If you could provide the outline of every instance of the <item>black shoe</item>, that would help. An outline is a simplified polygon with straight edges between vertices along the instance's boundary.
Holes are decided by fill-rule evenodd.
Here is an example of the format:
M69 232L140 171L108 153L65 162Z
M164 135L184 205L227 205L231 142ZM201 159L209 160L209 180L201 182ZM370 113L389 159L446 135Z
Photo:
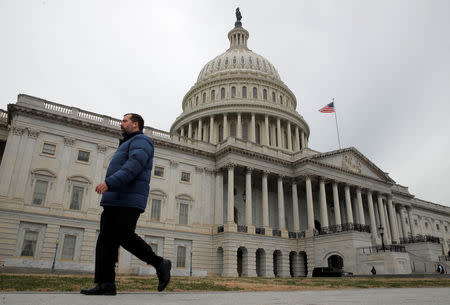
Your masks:
M159 281L158 288L157 288L159 292L163 291L169 283L170 279L171 261L166 259L163 259L162 263L160 265L157 270L157 274Z
M116 295L116 287L115 283L101 283L103 284L98 284L94 287L89 289L85 288L81 289L80 293L82 294L89 295Z

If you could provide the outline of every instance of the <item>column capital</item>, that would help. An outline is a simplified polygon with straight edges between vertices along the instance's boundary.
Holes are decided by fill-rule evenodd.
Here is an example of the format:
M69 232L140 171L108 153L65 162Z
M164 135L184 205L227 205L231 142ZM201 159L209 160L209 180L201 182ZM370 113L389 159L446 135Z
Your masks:
M263 170L262 172L264 177L265 175L267 177L271 172L267 170Z
M198 173L203 173L205 170L205 168L199 166L195 166L195 171Z
M174 168L177 168L179 164L179 163L180 162L173 160L168 161L170 162L170 166Z
M18 126L13 126L9 129L12 131L13 135L16 135L21 136L25 130L25 128L17 127Z
M233 169L237 166L235 163L228 163L226 166L228 170Z
M73 146L75 141L75 139L70 137L64 137L64 146Z
M329 178L321 176L319 176L319 182L326 183L332 180L329 179Z
M37 139L39 135L40 131L36 129L33 129L27 128L28 132L28 137L33 139Z
M98 143L97 146L97 148L98 152L103 153L105 153L107 149L107 145L102 144Z
M252 167L246 167L246 173L250 173L251 174L254 170L254 168Z

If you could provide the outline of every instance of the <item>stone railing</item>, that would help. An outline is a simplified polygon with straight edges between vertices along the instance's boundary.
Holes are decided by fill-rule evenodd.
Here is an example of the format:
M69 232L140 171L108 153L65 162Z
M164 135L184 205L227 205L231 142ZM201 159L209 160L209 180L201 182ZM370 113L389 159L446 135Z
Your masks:
M295 232L288 232L288 236L289 238L293 238L296 239L297 237L297 233Z
M219 233L225 232L224 231L224 226L222 225L220 226L218 226L217 231Z
M0 119L7 119L8 115L7 111L6 111L2 109L0 109Z
M275 229L273 230L272 231L272 236L276 236L281 237L281 230Z
M255 229L255 234L265 235L265 228L257 227Z
M440 243L440 238L435 236L427 235L419 235L415 236L406 238L400 238L400 244L416 243L423 242L436 243Z
M450 256L439 256L439 261L442 262L450 261Z
M305 238L306 234L306 232L304 231L302 231L298 233L297 236L298 239Z
M358 250L359 254L363 254L365 255L382 252L401 252L406 253L406 250L404 246L398 245L387 245L383 246L381 245L377 245L379 246L358 248Z
M247 233L248 231L248 227L245 225L238 225L237 228L237 232L242 232Z
M320 228L320 230L318 230L318 235L334 234L337 233L343 232L354 231L370 233L370 226L368 225L364 225L356 223L344 223L344 224L325 227Z

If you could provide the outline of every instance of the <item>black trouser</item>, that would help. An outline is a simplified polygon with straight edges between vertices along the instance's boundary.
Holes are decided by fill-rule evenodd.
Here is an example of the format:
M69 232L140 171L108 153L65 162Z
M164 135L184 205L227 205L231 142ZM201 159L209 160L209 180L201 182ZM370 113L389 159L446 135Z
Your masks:
M100 233L98 237L96 248L95 271L95 283L109 283L115 281L115 264L118 260L118 254L119 246L121 246L144 262L150 264L156 268L161 264L163 258L156 255L148 244L140 237L135 232L136 224L141 212L140 209L120 207L105 207L101 215L100 228Z

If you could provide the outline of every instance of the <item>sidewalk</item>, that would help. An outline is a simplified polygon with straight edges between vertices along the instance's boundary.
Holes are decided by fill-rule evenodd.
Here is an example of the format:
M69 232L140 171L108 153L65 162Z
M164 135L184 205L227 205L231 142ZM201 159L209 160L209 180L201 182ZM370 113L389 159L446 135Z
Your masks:
M188 293L120 293L116 296L85 296L78 293L12 293L4 292L0 293L0 305L61 305L65 304L84 305L148 305L156 304L161 305L222 305L231 304L262 305L275 304L279 305L310 304L319 305L323 304L332 305L366 304L371 305L399 304L416 305L430 304L443 305L449 304L450 288L397 288L393 289L373 289L329 290L321 291L317 290L297 291L237 292L212 292L204 293L200 292Z

